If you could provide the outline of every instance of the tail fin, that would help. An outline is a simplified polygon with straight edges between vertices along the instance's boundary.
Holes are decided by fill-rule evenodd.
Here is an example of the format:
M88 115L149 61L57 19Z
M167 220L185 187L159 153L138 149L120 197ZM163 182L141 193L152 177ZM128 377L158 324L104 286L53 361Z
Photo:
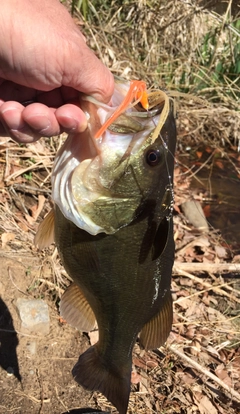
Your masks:
M80 357L72 372L74 379L82 386L91 391L98 390L117 408L120 414L126 414L129 400L131 377L131 360L126 373L122 372L123 370L119 366L116 370L108 368L107 364L102 361L98 355L97 346L92 346L84 353Z

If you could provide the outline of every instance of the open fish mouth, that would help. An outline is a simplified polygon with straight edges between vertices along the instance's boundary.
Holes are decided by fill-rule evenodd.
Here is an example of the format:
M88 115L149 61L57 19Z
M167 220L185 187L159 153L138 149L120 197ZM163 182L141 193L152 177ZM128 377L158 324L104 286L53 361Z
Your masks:
M110 105L102 104L90 96L82 96L81 105L88 119L88 129L82 134L70 135L56 157L52 175L52 197L66 218L70 220L78 227L93 235L103 232L111 235L124 225L128 225L133 218L126 218L125 223L121 222L107 227L91 216L90 208L100 202L106 203L115 202L119 205L120 199L124 200L123 195L119 196L114 189L116 182L116 175L113 171L119 171L120 166L130 164L131 157L138 156L139 152L146 142L153 145L159 136L170 111L170 105L169 98L166 93L160 90L147 90L145 82L141 81L134 81L130 82L116 81L114 93ZM123 170L121 174L125 174L127 169ZM165 149L167 152L167 143L165 142Z

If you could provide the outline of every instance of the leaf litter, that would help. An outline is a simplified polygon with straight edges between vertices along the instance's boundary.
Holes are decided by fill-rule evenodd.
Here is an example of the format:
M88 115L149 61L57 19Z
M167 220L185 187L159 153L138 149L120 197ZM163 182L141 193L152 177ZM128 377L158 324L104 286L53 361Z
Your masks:
M154 351L146 352L136 343L133 356L132 391L130 396L129 413L170 413L193 414L238 413L240 409L240 292L239 288L240 256L238 244L227 243L218 230L211 227L204 232L195 228L182 213L181 206L186 200L197 200L204 207L206 190L192 190L191 181L196 175L195 168L203 168L202 149L196 148L199 165L192 167L182 161L182 154L186 154L186 147L191 143L204 142L209 156L206 165L210 165L216 153L225 152L239 175L239 158L236 147L235 130L240 121L239 116L230 106L216 107L203 98L187 99L179 96L178 119L179 146L176 155L175 182L175 206L174 215L176 254L172 282L172 291L174 302L174 319L173 328L165 346ZM0 222L1 242L0 260L4 276L0 285L0 295L11 311L19 337L18 354L22 376L27 378L30 371L34 371L32 382L25 380L19 389L9 376L6 382L6 371L0 367L0 382L4 384L0 412L59 413L73 408L86 406L115 412L109 402L99 393L87 393L75 384L71 376L71 367L82 349L97 341L97 330L87 336L77 332L58 318L58 300L71 281L62 267L54 245L39 253L32 243L38 226L51 207L51 170L56 152L66 137L62 136L49 139L42 139L35 144L19 145L6 138L0 138L0 204L1 218ZM40 357L34 355L39 371L30 368L34 361L26 357L26 338L18 329L18 318L12 303L20 294L45 299L51 308L52 330L49 338L37 338ZM124 67L121 57L117 60L114 48L93 36L100 46L103 60L115 69L115 74L142 77L147 73L134 63L134 58L128 61L131 68ZM218 168L224 171L224 162L220 156L216 162ZM207 148L207 144L214 135L214 150ZM230 151L221 146L224 139L229 144ZM47 361L42 357L49 352L47 348L52 350ZM106 39L106 30L99 33ZM60 362L60 368L56 368L55 360ZM207 207L203 212L209 214ZM175 2L169 2L169 7ZM153 80L148 74L148 80ZM175 12L173 7L172 18Z

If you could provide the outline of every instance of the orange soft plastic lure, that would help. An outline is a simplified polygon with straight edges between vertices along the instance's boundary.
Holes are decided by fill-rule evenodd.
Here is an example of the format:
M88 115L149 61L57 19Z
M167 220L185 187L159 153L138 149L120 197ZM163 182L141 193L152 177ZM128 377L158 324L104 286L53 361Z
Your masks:
M123 101L122 102L116 110L108 119L102 126L95 135L96 140L102 136L102 135L106 130L127 108L132 102L135 99L138 103L138 101L142 104L143 108L147 110L149 109L148 96L147 91L146 84L144 81L134 80L132 81L131 81L129 89Z

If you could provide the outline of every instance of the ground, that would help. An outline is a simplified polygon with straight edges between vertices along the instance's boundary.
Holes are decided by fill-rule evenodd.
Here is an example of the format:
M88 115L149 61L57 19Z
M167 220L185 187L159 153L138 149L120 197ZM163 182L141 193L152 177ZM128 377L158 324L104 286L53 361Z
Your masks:
M61 324L57 310L52 301L48 301L51 322L50 335L43 336L21 333L21 324L16 309L15 302L17 298L26 296L31 297L31 288L38 279L41 272L41 260L31 255L22 256L9 254L9 257L0 257L1 270L0 299L1 318L0 339L1 343L0 354L0 375L1 391L0 412L27 413L59 413L75 407L94 406L94 400L89 403L92 398L88 393L82 391L74 381L71 375L71 369L79 353L87 347L87 339L78 332L65 324Z
M240 327L239 319L240 301L239 277L240 269L239 220L239 179L240 175L239 140L240 115L238 106L239 88L234 68L239 62L239 49L231 47L239 41L238 22L228 15L220 16L200 10L195 6L201 2L172 0L167 2L134 0L119 2L80 2L88 6L84 18L77 9L75 19L86 35L89 44L115 75L132 79L144 79L149 86L167 88L175 97L177 89L176 107L178 118L178 150L176 156L175 181L174 231L176 244L176 257L172 281L172 291L174 302L174 319L173 328L165 346L153 352L145 352L136 344L133 355L132 391L130 397L128 414L238 414L240 410ZM41 221L51 207L50 186L51 169L56 152L64 140L64 136L38 141L35 145L20 146L7 138L0 138L0 353L0 414L60 414L70 412L80 413L86 407L117 413L101 394L84 391L73 379L71 371L80 354L94 342L94 336L80 333L59 319L59 299L70 281L60 262L54 245L41 252L34 245L34 236ZM48 303L50 314L50 333L44 337L23 332L16 308L16 301L18 297L41 298ZM206 233L196 230L182 213L181 203L193 199L200 202L209 221L215 216L215 228ZM191 178L204 164L207 168L207 187L196 189L191 188ZM229 193L224 199L219 190L227 176ZM212 175L215 167L219 168L214 193ZM229 172L224 164L227 158L234 168ZM224 221L225 232L223 238L218 230ZM229 239L235 228L236 241ZM229 203L226 210L221 210L225 202ZM213 211L214 204L220 209Z
M34 245L34 235L41 220L51 206L48 174L59 138L48 141L39 141L34 147L31 143L24 149L8 139L2 138L1 153L2 178L0 206L1 212L1 237L0 266L1 270L0 293L1 316L0 321L0 374L1 390L0 413L24 413L59 414L86 407L104 410L112 413L117 412L101 394L86 392L73 380L71 371L79 356L94 340L94 336L80 333L59 319L58 301L70 280L62 267L54 245L40 252ZM239 313L240 295L238 278L239 272L239 245L233 245L238 251L234 252L232 247L215 230L205 234L197 230L186 221L179 208L181 204L192 192L188 180L182 180L186 166L181 168L181 163L177 163L175 171L176 200L174 214L176 249L176 259L173 273L172 290L174 301L174 322L172 331L165 346L153 352L145 352L136 343L133 358L132 390L129 406L129 414L138 413L225 414L238 414L240 407L240 390ZM16 308L16 301L18 297L41 298L48 303L50 314L50 333L44 337L23 332ZM25 174L30 165L31 177ZM37 184L41 190L36 197ZM175 157L180 160L180 153Z

